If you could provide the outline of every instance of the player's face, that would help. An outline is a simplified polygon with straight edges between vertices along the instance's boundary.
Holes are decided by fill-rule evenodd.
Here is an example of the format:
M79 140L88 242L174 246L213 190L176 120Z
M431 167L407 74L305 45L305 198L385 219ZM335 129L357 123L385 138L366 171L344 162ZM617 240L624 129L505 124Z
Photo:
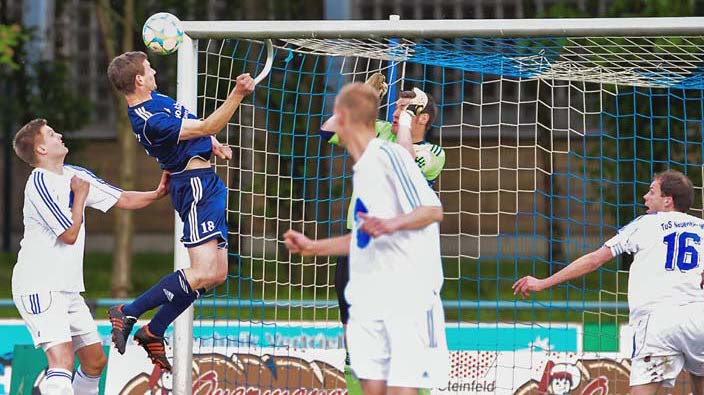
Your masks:
M336 103L334 107L333 111L338 127L336 131L340 137L344 145L344 140L346 137L346 131L348 123L348 116L347 112Z
M392 132L397 135L398 129L398 125L399 117L402 111L406 109L410 101L410 99L405 98L401 98L396 101L395 108L393 115L392 128Z
M666 211L668 203L670 203L672 198L670 197L664 197L660 188L660 180L655 180L650 184L649 191L643 196L644 202L647 208L647 213L653 213L657 212Z
M62 135L54 131L49 125L42 126L41 132L43 139L40 149L43 149L48 158L59 158L64 157L68 153L68 149L64 144L62 140Z
M143 80L142 83L146 90L151 91L157 90L157 86L155 78L156 71L152 68L149 61L146 58L143 63L144 67L144 72L142 76Z

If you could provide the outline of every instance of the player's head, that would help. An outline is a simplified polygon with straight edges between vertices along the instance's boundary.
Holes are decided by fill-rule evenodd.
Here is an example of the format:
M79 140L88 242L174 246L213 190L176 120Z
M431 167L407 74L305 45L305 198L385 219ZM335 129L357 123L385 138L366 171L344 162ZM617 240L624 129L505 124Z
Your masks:
M107 70L109 79L116 90L125 95L132 94L138 92L150 92L156 90L157 87L155 77L156 72L151 66L145 53L140 51L133 51L124 53L114 58L110 63Z
M691 181L681 172L674 170L668 170L655 175L650 185L649 190L643 197L648 213L671 211L687 212L691 206L694 196L693 186Z
M426 93L427 99L427 104L421 112L421 113L413 118L411 125L411 132L412 136L423 136L431 129L432 125L436 118L438 113L438 109L432 96ZM398 123L399 117L402 111L405 110L411 100L416 97L416 93L413 89L408 91L401 91L399 94L399 99L397 100L393 116L392 131L395 135L398 131Z
M54 131L47 123L46 119L34 119L23 126L15 135L13 142L13 147L17 155L24 161L32 166L37 166L46 161L59 160L63 161L68 151L62 140L62 135Z
M374 89L367 85L362 83L352 83L343 87L336 97L334 111L339 127L338 133L342 139L349 132L355 131L359 129L371 130L373 133L374 124L378 114L379 102L379 95Z

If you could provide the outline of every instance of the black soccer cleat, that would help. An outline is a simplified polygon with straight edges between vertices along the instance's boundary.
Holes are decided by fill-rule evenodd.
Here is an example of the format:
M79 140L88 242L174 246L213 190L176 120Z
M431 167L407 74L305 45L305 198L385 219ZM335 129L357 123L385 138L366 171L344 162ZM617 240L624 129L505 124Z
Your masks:
M137 320L132 317L127 317L122 311L123 305L117 305L119 306L114 306L108 309L108 314L112 327L112 340L115 347L120 354L124 354L127 340L131 332L133 327Z
M145 325L138 330L135 334L134 339L138 344L144 348L152 362L154 364L158 366L163 370L171 372L172 367L166 356L165 349L165 337L158 337L154 335L149 331L148 326Z

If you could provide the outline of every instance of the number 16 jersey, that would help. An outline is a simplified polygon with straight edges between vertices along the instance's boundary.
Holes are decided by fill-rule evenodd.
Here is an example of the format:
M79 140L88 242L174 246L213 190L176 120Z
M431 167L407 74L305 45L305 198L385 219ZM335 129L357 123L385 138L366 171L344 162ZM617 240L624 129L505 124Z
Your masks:
M673 211L643 215L619 230L618 234L604 244L611 249L613 256L617 256L623 253L634 253L634 259L630 269L628 285L628 299L631 323L640 316L659 310L696 303L704 303L704 290L700 288L702 268L700 264L704 234L704 220L684 213Z

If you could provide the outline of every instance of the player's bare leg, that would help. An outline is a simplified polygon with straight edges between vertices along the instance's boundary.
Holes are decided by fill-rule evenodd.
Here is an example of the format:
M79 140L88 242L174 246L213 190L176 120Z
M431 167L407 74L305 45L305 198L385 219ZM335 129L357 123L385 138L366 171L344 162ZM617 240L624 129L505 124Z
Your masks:
M72 371L74 363L74 358L72 344L71 342L66 342L51 347L45 351L48 362L48 369L57 368L64 369Z
M387 395L418 395L419 393L418 389L416 388L402 387L388 387L387 391Z
M105 354L101 343L96 343L81 348L76 351L76 354L80 362L81 369L87 374L93 376L97 376L101 375L104 368L107 363L107 358Z
M73 348L71 342L65 342L53 346L45 350L48 362L47 378L42 390L45 393L65 395L74 393L72 386L72 376L74 360Z
M97 395L99 392L99 385L100 377L107 362L107 358L100 343L96 343L82 347L75 352L81 364L74 374L72 385L75 395Z
M692 383L691 387L692 393L694 395L704 395L704 377L695 375L691 373L690 372L690 376Z
M640 385L632 386L630 393L632 395L655 395L661 386L660 382L652 383Z
M218 244L222 241L218 239L213 239L201 245L194 247L188 249L191 267L184 270L187 279L192 289L198 289L203 288L210 289L222 283L226 280L228 271L227 258L227 250L224 248L218 248Z
M386 395L387 386L386 385L386 381L382 380L360 380L362 388L364 395Z

